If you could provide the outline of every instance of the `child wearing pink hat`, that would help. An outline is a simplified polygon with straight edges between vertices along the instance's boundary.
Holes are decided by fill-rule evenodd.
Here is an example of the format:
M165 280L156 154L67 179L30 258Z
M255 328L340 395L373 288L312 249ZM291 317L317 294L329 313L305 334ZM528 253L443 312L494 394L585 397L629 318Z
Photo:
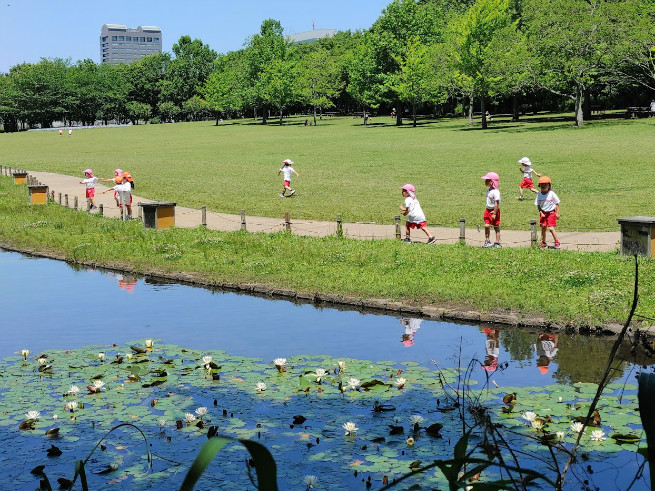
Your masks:
M93 176L92 170L87 168L83 172L85 176L84 180L80 181L80 184L86 184L86 190L85 197L90 200L91 205L90 210L94 210L97 209L94 198L95 194L95 186L98 181L98 177Z
M103 182L113 182L116 184L121 184L122 182L122 176L123 170L119 168L118 168L114 170L114 178L110 179L101 178L100 181ZM118 195L116 191L114 193L114 198L116 202L116 204L119 208L121 206L120 204Z
M499 207L501 199L499 188L499 175L494 172L489 172L481 177L484 181L488 189L486 193L486 207L483 216L485 227L485 239L483 247L487 247L500 248L500 211ZM490 229L493 225L496 236L496 241L492 244L490 241Z
M407 216L406 223L406 236L404 240L406 242L411 242L410 234L410 230L414 228L418 228L424 232L428 238L427 244L435 242L436 238L431 234L426 225L426 218L418 201L414 193L415 189L412 184L406 184L400 188L404 199L404 204L399 206L403 215Z

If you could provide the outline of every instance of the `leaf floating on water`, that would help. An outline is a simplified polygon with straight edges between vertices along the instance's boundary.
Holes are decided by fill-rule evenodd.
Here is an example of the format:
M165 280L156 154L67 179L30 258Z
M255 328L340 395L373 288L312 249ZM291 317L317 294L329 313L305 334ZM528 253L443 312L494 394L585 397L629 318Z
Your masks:
M61 489L67 489L65 490L71 489L73 485L73 481L70 480L65 478L58 478L57 481L59 484Z
M60 428L58 427L56 428L49 429L44 433L48 436L58 436L58 435Z
M409 468L413 470L419 468L422 462L420 461L414 461L409 464Z
M385 404L380 404L376 401L374 404L373 411L376 412L384 412L395 411L396 409L394 406Z
M431 436L437 438L442 438L442 436L440 432L443 427L443 425L439 423L433 423L433 424L427 427L426 429L426 433Z
M101 475L108 474L117 470L118 469L118 465L112 463L101 469L97 471L92 472L97 475Z
M174 359L172 358L167 358L160 356L158 358L162 363L167 364L172 364L174 363Z
M634 434L614 434L610 437L615 440L617 444L632 443L636 443L640 441L640 437Z
M403 434L404 432L404 427L402 426L398 426L389 424L390 431L390 435Z
M516 393L512 393L510 394L506 394L503 398L503 403L505 404L509 404L516 400Z
M387 386L385 385L388 385L379 380L375 379L368 382L365 382L361 384L362 388L367 390L372 387L379 385Z
M376 437L372 439L373 444L374 443L384 443L386 441L385 437Z
M151 383L142 385L143 388L154 387L165 383L167 381L163 380L156 380Z
M131 348L134 352L138 354L142 354L146 353L147 350L143 348L136 346L130 346L130 350Z
M306 420L306 419L304 416L300 415L295 415L297 416L293 416L293 425L299 425L303 424Z
M36 420L34 419L27 419L19 424L19 429L24 430L31 430L35 429Z
M98 374L96 375L95 375L90 378L92 380L96 380L104 378L102 374Z
M30 474L38 475L42 475L45 467L45 465L38 465L30 471L32 473Z
M50 445L52 446L48 449L47 450L47 456L50 457L56 457L62 455L63 452L57 447L53 445Z

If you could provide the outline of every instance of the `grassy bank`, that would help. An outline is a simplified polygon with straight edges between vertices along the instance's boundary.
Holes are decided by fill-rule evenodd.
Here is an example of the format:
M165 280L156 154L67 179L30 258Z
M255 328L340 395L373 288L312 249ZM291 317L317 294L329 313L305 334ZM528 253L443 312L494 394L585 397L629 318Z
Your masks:
M205 204L209 210L238 214L243 208L249 216L283 216L286 210L295 218L332 220L340 213L346 222L367 221L391 224L401 202L399 187L408 181L414 184L430 225L457 227L461 216L471 225L481 224L485 189L480 176L492 169L500 174L504 228L526 230L536 211L531 200L516 201L520 179L517 160L527 154L532 160L536 171L550 176L562 201L560 230L618 230L616 217L655 214L650 188L655 175L650 155L655 154L654 119L589 121L583 128L575 128L570 121L553 117L527 118L518 124L496 117L488 131L468 127L463 119L424 120L419 128L393 126L392 118L375 118L370 126L362 127L360 118L326 118L316 127L303 127L304 118L285 119L285 125L262 125L246 119L217 126L207 122L74 130L72 137L59 137L56 131L25 132L18 134L0 134L1 163L30 170L55 172L82 177L81 170L90 166L100 177L111 177L114 168L126 168L135 176L138 195L196 208ZM292 199L280 199L281 179L276 173L283 159L292 158L301 177L292 180L298 195Z
M252 282L307 292L351 295L366 298L383 298L426 305L469 308L487 312L517 311L526 314L541 314L550 320L578 325L596 325L625 319L632 296L634 260L611 253L590 253L525 249L488 250L457 245L426 246L389 240L363 241L335 238L308 238L285 234L227 233L202 229L147 230L136 220L127 223L65 208L54 204L30 206L26 187L13 185L9 177L0 177L0 241L13 247L43 251L58 251L70 259L114 266L127 265L139 271L156 270L166 273L198 273L209 281L248 283ZM655 260L640 259L640 304L638 314L655 318Z

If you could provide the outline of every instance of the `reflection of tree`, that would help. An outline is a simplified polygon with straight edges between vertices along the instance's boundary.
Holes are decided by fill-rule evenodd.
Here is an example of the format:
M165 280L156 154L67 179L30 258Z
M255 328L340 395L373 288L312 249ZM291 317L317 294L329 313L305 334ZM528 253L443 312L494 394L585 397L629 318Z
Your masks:
M520 329L500 330L500 345L509 352L512 360L520 362L532 360L534 359L534 342L535 334L536 333Z
M580 335L559 335L559 350L554 360L558 365L558 369L552 374L558 383L569 384L578 382L599 383L605 369L612 346L612 340L601 337L592 337ZM610 382L622 376L622 370L610 374ZM623 362L617 367L623 367Z

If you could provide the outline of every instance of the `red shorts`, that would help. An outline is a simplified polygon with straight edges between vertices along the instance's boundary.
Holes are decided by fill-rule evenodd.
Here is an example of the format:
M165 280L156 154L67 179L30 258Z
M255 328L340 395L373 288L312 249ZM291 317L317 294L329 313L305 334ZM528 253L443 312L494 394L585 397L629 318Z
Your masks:
M284 186L286 187L290 187L290 181L288 180L284 180Z
M533 188L535 187L531 178L524 177L520 184L520 188L534 189Z
M420 229L426 228L426 221L424 221L419 223L411 222L406 222L406 226L410 228L411 229L419 228Z
M95 194L95 188L87 188L86 191L86 198L94 198Z
M542 212L544 216L542 217L540 213L540 218L539 222L541 227L555 227L557 224L556 212L554 211L550 211L552 212Z
M493 210L487 209L486 208L483 217L484 223L487 224L494 226L500 226L500 217L501 219L500 208L496 213L495 218L496 219L492 218L491 213Z

